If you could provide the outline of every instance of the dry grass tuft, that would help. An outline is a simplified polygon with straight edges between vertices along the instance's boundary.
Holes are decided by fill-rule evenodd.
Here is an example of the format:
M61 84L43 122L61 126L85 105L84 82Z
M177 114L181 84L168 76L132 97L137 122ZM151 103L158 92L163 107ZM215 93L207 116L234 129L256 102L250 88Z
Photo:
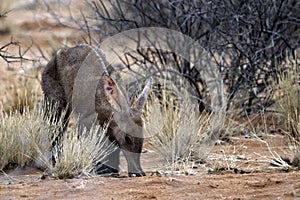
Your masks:
M14 82L12 86L6 91L5 97L5 101L3 104L3 108L6 113L10 113L12 111L17 111L22 114L27 108L32 109L33 109L38 100L38 96L39 85L29 80L25 80L23 81L18 81Z
M4 170L11 166L17 166L22 167L30 165L45 169L47 173L55 177L63 178L72 177L81 174L88 174L93 173L94 163L103 162L106 154L114 150L111 143L108 143L108 140L105 134L106 128L95 126L91 129L89 131L85 130L79 135L77 130L73 129L67 132L61 140L62 144L59 154L55 154L56 158L56 162L54 167L51 162L51 146L53 139L60 133L63 122L55 119L54 111L46 112L44 111L43 107L36 106L32 109L24 109L22 116L18 111L11 111L10 114L1 114L0 135L0 170ZM55 124L51 123L54 121L59 121Z
M88 175L93 172L95 164L101 162L101 163L105 162L105 157L110 153L115 150L115 148L112 143L109 142L106 136L107 126L103 128L98 125L96 125L89 130L85 129L79 134L77 130L73 130L64 135L62 142L62 147L61 152L58 156L54 168L55 177L56 176L60 178L73 177L80 174Z
M29 165L37 165L40 167L44 167L49 166L48 158L50 157L50 144L51 129L44 123L43 118L43 110L37 107L33 110L29 109L25 109L22 115L18 112L12 111L8 114L1 114L0 135L0 169L4 169L12 165L16 165L22 167Z
M277 99L277 103L279 110L283 117L286 131L284 132L288 135L294 155L293 165L299 165L300 156L299 152L300 152L300 109L299 84L298 82L299 74L299 70L297 62L293 60L287 60L285 64L285 71L278 74L278 80L279 78L278 84L273 87L278 89L279 93Z
M182 94L180 98L168 94L167 90L163 90L160 100L152 94L152 101L148 103L147 108L148 112L148 116L145 120L145 125L146 131L150 144L169 162L178 168L178 167L182 166L185 171L187 166L192 166L192 162L198 161L204 159L210 151L219 137L221 129L224 129L224 115L221 116L215 113L210 114L205 112L201 113L198 112L198 107L197 103L192 102L187 94Z
M39 69L34 69L24 73L20 73L4 71L5 76L3 77L3 81L6 86L1 86L5 92L0 92L1 97L0 102L2 108L1 109L8 114L11 112L17 111L22 114L26 108L33 109L39 100L41 96L41 88L39 80L40 73Z

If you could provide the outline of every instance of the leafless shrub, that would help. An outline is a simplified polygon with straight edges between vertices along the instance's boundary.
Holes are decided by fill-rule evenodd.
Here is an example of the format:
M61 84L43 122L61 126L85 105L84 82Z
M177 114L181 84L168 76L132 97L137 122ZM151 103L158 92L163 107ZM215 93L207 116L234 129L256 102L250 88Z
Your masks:
M15 41L12 36L10 41L6 43L3 42L5 41L0 41L5 44L1 46L0 47L0 59L2 59L8 64L18 62L22 63L21 64L22 66L23 61L27 61L32 60L25 57L25 55L29 50L32 47L30 46L26 49L23 52L21 42ZM0 1L0 20L1 20L5 21L6 17L12 10L10 7L11 2L9 1L2 1L4 0ZM7 27L2 30L3 26L0 29L0 35L9 33L9 31Z
M253 109L258 110L263 109L274 103L269 95L263 95L270 84L270 78L276 76L276 65L281 62L286 55L292 55L299 46L299 36L300 28L299 15L300 3L294 0L266 1L222 1L218 0L208 1L161 0L141 1L129 1L125 0L117 1L111 0L101 1L86 1L87 8L81 13L82 19L64 16L64 24L59 16L63 16L50 9L51 13L59 23L78 28L86 33L89 38L86 42L99 44L104 36L110 36L129 29L145 27L162 27L178 31L192 38L213 55L221 73L225 84L230 95L227 104L227 109L238 104L242 114L249 114ZM134 62L153 64L158 66L167 59L172 58L175 63L172 69L190 82L195 89L199 99L204 99L201 87L205 87L204 81L198 66L194 66L187 60L182 60L176 55L156 49L151 49L144 51L137 51L140 57L135 56L135 53L129 53L130 60L122 63L130 69Z
M6 62L9 64L11 63L20 62L22 65L23 61L32 61L32 60L25 57L25 54L29 51L30 47L29 47L24 51L22 51L21 46L22 48L21 43L14 41L12 37L11 40L11 41L4 45L0 47L0 58L1 58ZM10 48L16 48L18 53L17 55L14 55L16 54L9 52Z

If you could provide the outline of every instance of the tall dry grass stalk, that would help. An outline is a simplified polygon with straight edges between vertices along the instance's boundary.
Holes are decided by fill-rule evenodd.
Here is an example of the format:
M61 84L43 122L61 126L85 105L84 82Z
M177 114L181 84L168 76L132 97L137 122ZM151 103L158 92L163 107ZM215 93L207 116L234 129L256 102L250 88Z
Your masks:
M33 110L29 109L25 109L22 115L16 111L12 111L8 114L1 114L0 135L0 169L4 169L10 165L17 165L21 167L28 165L36 165L40 167L45 167L50 166L49 160L50 154L51 137L53 129L49 127L47 127L47 123L44 123L43 116L43 110L37 107Z
M278 75L279 79L278 85L273 86L279 91L277 103L279 110L283 117L286 131L284 132L288 135L290 142L290 146L294 154L294 159L293 157L292 163L295 167L300 165L300 107L299 84L299 66L295 60L286 60L286 70Z
M10 85L5 91L3 101L2 99L3 110L8 114L11 112L17 111L21 113L22 113L27 109L33 109L34 107L37 103L41 95L41 91L40 84L37 79L24 77L17 75L16 75L12 77Z
M96 163L104 163L107 155L115 150L115 146L110 142L106 136L107 126L103 127L103 128L98 125L94 125L90 130L85 129L79 134L78 129L70 131L62 137L62 147L61 152L56 159L56 163L54 167L55 176L60 177L58 178L72 177L79 174L83 174L88 175L92 173L95 167Z
M23 115L17 111L13 111L9 114L1 114L0 135L0 171L12 165L22 167L30 165L45 169L47 173L59 178L72 177L81 174L88 174L93 173L94 163L104 162L106 155L114 150L113 144L109 143L105 133L106 127L102 128L96 125L90 130L85 130L79 134L77 129L71 129L65 133L61 140L60 148L56 148L57 152L53 155L57 158L54 167L51 161L52 158L51 151L53 140L60 134L63 123L61 119L57 119L57 115L54 115L54 110L45 111L42 106L35 106L34 109L24 109ZM54 120L58 123L53 123Z
M282 94L281 98L279 99L278 104L279 104L281 113L283 114L286 120L285 122L286 128L286 129L290 134L290 138L292 142L298 145L299 145L300 139L300 101L299 94L298 77L299 69L291 63L291 65L290 63L291 68L287 69L287 71L281 74L280 75L280 83L279 83Z
M221 129L224 128L225 117L214 113L209 114L205 112L199 113L198 108L198 103L192 102L188 94L181 94L179 102L177 97L170 95L166 90L162 90L162 99L159 99L153 95L151 96L152 101L148 103L147 107L148 111L145 125L147 136L151 145L159 152L163 155L166 160L171 163L176 163L177 161L186 162L192 160L196 161L205 158L219 137Z

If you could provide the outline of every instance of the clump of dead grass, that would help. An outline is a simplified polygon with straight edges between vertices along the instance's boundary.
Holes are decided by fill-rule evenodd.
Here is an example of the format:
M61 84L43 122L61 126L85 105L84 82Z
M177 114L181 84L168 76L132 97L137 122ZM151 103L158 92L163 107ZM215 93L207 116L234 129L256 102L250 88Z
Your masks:
M27 75L21 76L23 75L11 75L11 79L8 87L7 87L2 100L3 111L7 113L13 112L17 111L22 114L26 109L33 109L34 107L37 103L41 95L41 91L40 84L36 78L34 77L27 77ZM38 73L40 72L35 72Z
M162 90L162 94L160 98L155 97L155 95L151 94L151 102L148 103L147 108L148 111L145 126L147 137L149 137L149 143L176 169L184 170L184 173L191 174L190 170L193 166L194 163L206 158L211 149L219 137L221 130L224 129L225 116L222 112L218 113L198 112L199 108L197 103L192 101L187 93L181 93L180 97L168 94L168 90Z
M60 178L71 177L81 174L88 175L92 173L94 169L96 163L102 162L101 163L105 162L105 157L113 151L115 150L115 146L108 140L106 136L107 126L103 127L98 125L94 125L90 130L84 129L80 134L76 128L76 130L70 131L62 137L62 148L60 154L58 154L54 168L55 176Z
M79 134L77 129L72 129L65 133L61 140L62 144L54 156L57 158L54 166L51 162L52 157L51 150L53 141L60 133L63 122L61 116L57 120L53 110L45 112L42 106L35 106L34 109L25 108L22 114L16 111L12 111L8 114L1 114L0 135L0 170L4 170L11 166L17 166L21 167L28 166L35 166L44 169L50 175L60 178L72 177L81 174L89 174L93 173L94 163L104 162L106 155L114 150L113 144L109 143L105 133L106 127L95 126L89 130L85 130Z
M298 81L299 75L299 70L297 62L294 60L289 60L287 59L283 66L284 70L278 74L278 84L273 87L277 89L276 99L277 97L277 104L280 112L283 117L284 122L285 126L285 132L288 136L290 141L291 146L295 155L293 163L295 165L299 165L300 156L299 152L300 142L300 108L299 85Z
M10 112L12 110L18 111L21 113L23 113L25 108L30 108L32 109L37 100L36 97L34 90L32 86L32 85L27 82L25 82L24 86L19 86L18 84L14 84L8 91L6 94L7 94L7 103L4 104L4 109L6 112Z
M12 111L7 114L2 114L1 118L0 131L0 170L4 169L10 165L16 165L22 167L27 165L31 165L37 162L39 166L45 166L50 165L47 160L47 152L50 152L50 142L52 133L52 129L45 124L43 120L43 111L37 108L33 111L30 109L25 109L22 115L16 111Z

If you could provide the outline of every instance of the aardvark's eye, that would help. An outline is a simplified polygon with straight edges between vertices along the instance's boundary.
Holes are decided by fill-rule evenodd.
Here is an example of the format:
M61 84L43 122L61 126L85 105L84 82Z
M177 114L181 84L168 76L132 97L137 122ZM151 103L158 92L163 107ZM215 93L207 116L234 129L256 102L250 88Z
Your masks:
M125 137L125 141L126 143L132 145L130 144L134 144L133 143L131 136L127 135Z

